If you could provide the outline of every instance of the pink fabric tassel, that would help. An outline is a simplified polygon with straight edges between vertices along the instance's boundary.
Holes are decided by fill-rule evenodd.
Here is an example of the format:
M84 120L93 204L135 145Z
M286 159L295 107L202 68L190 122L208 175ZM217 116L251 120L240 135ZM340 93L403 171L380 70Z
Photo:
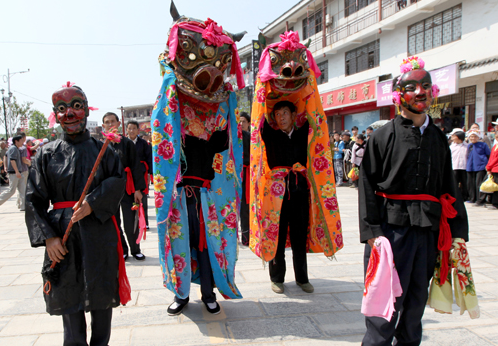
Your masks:
M56 117L54 112L51 112L48 118L49 122L49 128L53 128L54 127L56 123L56 118L54 117Z
M362 314L369 317L380 317L390 321L395 310L394 305L396 298L402 295L402 289L397 271L395 267L391 245L387 238L381 236L376 239L371 252L365 279L365 287L361 310Z
M138 208L139 218L139 224L138 222L139 230L139 234L136 242L138 245L141 241L143 235L143 239L146 240L146 222L144 214L143 204L141 202L139 209Z
M100 109L99 108L93 107L89 107L87 108L91 111L95 111Z

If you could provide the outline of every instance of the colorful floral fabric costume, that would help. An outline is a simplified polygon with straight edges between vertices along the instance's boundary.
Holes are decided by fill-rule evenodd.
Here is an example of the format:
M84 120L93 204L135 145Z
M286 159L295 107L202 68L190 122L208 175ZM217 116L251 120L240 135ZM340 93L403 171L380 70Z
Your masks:
M161 63L164 72L163 83L152 114L152 135L155 202L158 223L159 251L164 285L180 298L185 298L189 296L191 282L199 283L198 263L195 250L190 251L189 240L189 225L186 204L186 195L190 194L189 188L176 186L182 179L181 164L183 136L187 133L200 138L204 136L209 137L214 130L228 128L230 141L228 150L215 155L213 166L216 173L209 187L200 187L202 217L205 222L205 237L215 283L220 293L227 299L243 298L234 283L235 263L237 259L237 224L239 204L241 193L242 153L242 137L238 127L238 113L235 93L231 92L227 101L220 103L216 112L205 115L190 112L187 100L181 106L177 88L177 78L165 59Z
M250 249L259 257L268 262L276 256L280 215L288 175L290 170L303 175L307 178L310 190L310 212L307 251L316 253L323 252L327 257L331 257L343 247L342 227L337 199L332 159L326 117L321 104L314 73L319 72L311 55L304 45L300 44L298 35L294 32L287 32L281 36L282 42L273 44L265 49L260 64L260 71L256 85L251 118L251 153L250 172L251 176L250 201ZM278 128L273 117L273 108L279 101L291 101L297 108L296 128L300 128L307 120L309 124L307 159L307 168L297 163L292 167L275 167L272 171L268 166L265 143L262 139L261 131L266 120L274 129ZM305 73L305 78L287 78L279 74L279 70L292 69L294 65L288 63L294 53L305 67L308 63L310 67ZM294 90L286 92L287 88ZM307 55L307 61L303 57Z

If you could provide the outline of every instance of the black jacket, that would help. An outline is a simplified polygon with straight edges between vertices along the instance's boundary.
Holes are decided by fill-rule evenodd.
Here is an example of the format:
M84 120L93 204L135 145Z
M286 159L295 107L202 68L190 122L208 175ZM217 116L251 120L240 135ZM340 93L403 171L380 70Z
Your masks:
M267 161L270 169L280 166L292 167L296 163L300 163L302 166L307 167L307 154L308 140L309 124L307 120L299 129L294 128L290 138L287 134L280 129L276 130L271 127L266 120L261 134L266 147L266 151ZM308 183L305 177L301 174L297 173L297 186L296 183L296 174L290 171L288 180L289 184L289 191L304 191L308 190Z
M438 231L441 212L441 205L435 202L427 201L404 201L390 200L375 195L376 191L388 194L429 194L439 199L441 195L448 193L457 199L453 205L459 214L454 218L448 219L453 237L459 237L468 240L468 222L466 210L452 171L451 153L445 135L429 120L429 124L422 135L419 128L413 126L413 122L399 115L393 121L374 132L367 143L360 172L359 187L360 242L365 242L371 238L383 235L381 228L381 223L387 223L399 226L408 226L431 227L433 231Z
M82 310L87 311L119 306L117 233L111 217L117 212L125 187L125 176L119 159L112 149L107 148L85 200L92 206L92 213L81 220L74 225L67 241L68 254L56 267L60 274L58 282L51 281L52 287L49 295L43 294L47 307L47 312L54 315L69 314ZM48 143L41 148L34 159L29 177L26 198L26 210L25 219L32 247L45 246L45 240L57 236L62 238L73 213L71 208L52 210L48 211L51 202L77 201L80 197L103 143L91 138L88 131L74 139L66 138ZM44 271L50 266L51 262L46 252L43 265Z
M138 190L142 191L146 188L146 184L144 178L144 173L141 167L140 161L137 154L137 150L134 143L129 139L127 137L121 136L121 141L118 143L111 143L112 147L118 155L120 159L123 169L130 168L133 178L134 186L136 191Z
M141 162L146 162L148 166L147 174L153 174L152 159L152 149L148 142L143 139L139 136L137 136L137 141L135 145L137 153L138 159L140 161L140 165L142 174L142 177L146 172L146 166Z

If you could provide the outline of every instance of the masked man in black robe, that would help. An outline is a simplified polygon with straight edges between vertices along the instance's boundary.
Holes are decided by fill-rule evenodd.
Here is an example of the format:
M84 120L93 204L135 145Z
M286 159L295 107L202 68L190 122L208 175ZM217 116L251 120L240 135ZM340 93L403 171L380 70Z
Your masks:
M359 181L359 205L360 241L365 243L365 274L372 247L379 236L384 236L389 240L403 293L394 304L395 311L389 322L382 317L366 317L367 330L362 345L392 345L394 337L398 345L419 345L422 337L422 318L428 298L428 286L433 275L439 250L438 243L451 245L453 238L462 238L468 242L468 220L461 196L457 188L452 171L451 153L445 136L426 113L440 90L431 82L431 75L425 70L423 60L414 57L404 61L401 76L393 80L393 99L402 112L394 120L372 133L365 150ZM440 220L447 218L450 230L440 227ZM448 215L447 210L454 208L454 215Z
M83 203L74 214L72 208L80 198L103 144L91 137L86 125L89 110L86 97L82 90L69 84L52 95L56 120L64 131L62 138L43 146L34 159L28 182L26 201L26 223L32 247L46 246L43 268L44 294L47 312L52 315L62 315L64 327L64 345L87 345L85 312L90 312L92 317L92 333L90 345L108 345L111 330L112 308L124 302L119 282L126 275L119 271L119 260L124 261L118 254L119 241L117 229L112 218L117 211L124 192L126 180L118 157L111 148L107 148ZM71 219L74 223L66 244L62 245L62 238ZM53 260L58 263L52 271L48 270ZM50 204L54 204L53 209L48 211Z

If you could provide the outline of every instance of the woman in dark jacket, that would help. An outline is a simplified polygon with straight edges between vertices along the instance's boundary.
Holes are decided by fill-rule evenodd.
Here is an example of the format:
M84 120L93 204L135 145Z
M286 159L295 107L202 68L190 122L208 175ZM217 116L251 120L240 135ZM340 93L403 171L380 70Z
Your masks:
M475 203L475 206L485 206L485 202L486 194L479 192L480 187L486 176L486 164L488 163L488 159L490 155L490 148L483 142L479 142L480 135L478 131L469 131L469 145L467 151L467 176L469 199L468 203Z

